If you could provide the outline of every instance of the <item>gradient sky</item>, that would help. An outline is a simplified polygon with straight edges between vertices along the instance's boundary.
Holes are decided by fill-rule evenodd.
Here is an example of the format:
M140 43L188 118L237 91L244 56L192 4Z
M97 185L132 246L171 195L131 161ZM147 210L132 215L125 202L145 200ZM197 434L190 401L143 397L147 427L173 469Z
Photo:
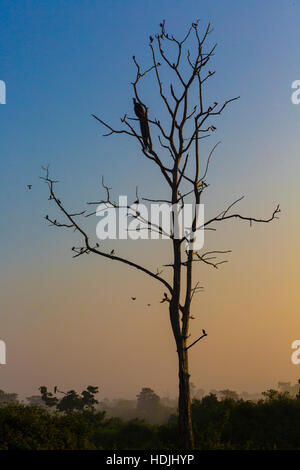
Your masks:
M0 338L7 344L7 364L0 366L0 388L26 396L35 393L41 384L79 390L89 384L100 386L100 397L134 397L142 386L153 387L158 394L175 396L177 389L177 360L165 304L159 305L162 293L160 285L129 268L91 256L72 260L70 248L76 243L76 235L47 226L42 216L51 212L46 189L39 178L41 165L50 165L53 176L60 180L58 192L69 207L78 208L101 194L101 174L116 193L133 195L137 182L145 195L161 192L161 181L155 168L142 158L135 144L124 137L102 138L102 130L90 113L96 113L115 125L125 112L131 112L131 85L135 71L131 58L134 53L146 65L150 63L148 36L157 32L160 21L166 18L168 30L182 37L191 22L199 18L204 26L210 20L214 29L210 40L219 43L212 63L217 72L211 83L208 96L217 101L240 95L241 99L231 105L217 122L217 130L209 144L221 141L210 169L205 205L206 214L213 214L241 195L247 196L240 206L240 213L267 217L278 202L282 208L281 220L255 226L236 222L225 224L205 241L208 248L233 249L229 262L216 270L201 265L195 275L206 289L195 301L191 337L196 339L204 327L209 336L190 353L191 379L197 387L259 391L276 386L277 380L294 381L300 377L300 367L291 363L291 343L300 337L299 301L299 184L300 180L299 145L300 107L291 103L291 83L300 78L299 35L300 1L276 0L205 0L195 0L27 1L1 0L0 33L0 77L7 85L7 105L0 105L1 302L0 315ZM167 242L109 243L122 254L142 260L151 267L169 261ZM28 183L33 185L31 192L25 189ZM93 232L96 219L89 223ZM137 302L129 301L136 294ZM144 307L150 301L151 309Z

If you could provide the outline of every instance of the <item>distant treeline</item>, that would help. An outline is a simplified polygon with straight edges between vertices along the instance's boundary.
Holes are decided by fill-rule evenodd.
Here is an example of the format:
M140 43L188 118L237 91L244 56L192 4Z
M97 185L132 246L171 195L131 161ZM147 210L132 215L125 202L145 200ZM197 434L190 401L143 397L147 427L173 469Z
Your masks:
M146 449L169 450L179 449L178 438L177 417L175 412L162 424L150 424L140 419L125 421L115 417L108 417L105 411L99 411L97 401L94 397L97 387L90 386L80 394L73 391L63 392L63 398L54 400L55 396L47 391L46 387L41 387L42 405L36 404L25 405L16 401L17 395L0 392L0 450L42 450L79 449L132 450ZM280 449L300 450L300 400L291 396L288 391L280 392L273 389L263 393L263 397L257 401L245 400L225 392L221 399L211 393L193 401L192 408L196 447L198 449L232 450L247 449L275 450ZM152 406L152 412L162 406L158 397L150 388L143 388L137 398L138 412L142 414ZM44 402L48 400L48 405Z

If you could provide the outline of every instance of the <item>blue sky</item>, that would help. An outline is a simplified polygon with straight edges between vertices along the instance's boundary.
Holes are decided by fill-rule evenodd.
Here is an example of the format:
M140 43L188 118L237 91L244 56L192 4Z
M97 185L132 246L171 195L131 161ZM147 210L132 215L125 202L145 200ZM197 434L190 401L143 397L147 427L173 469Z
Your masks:
M16 234L20 222L29 236L39 240L41 235L38 217L44 210L44 195L39 178L41 165L50 164L54 176L63 179L66 191L70 191L75 202L84 201L95 195L91 188L98 187L101 174L106 175L107 181L127 194L135 185L130 168L135 168L141 182L147 186L149 173L155 180L157 173L145 161L137 160L135 144L123 138L102 139L102 128L91 118L91 113L99 114L115 125L120 117L131 110L131 83L135 71L131 58L134 53L146 66L150 60L147 36L156 32L159 22L165 18L169 29L183 35L191 21L200 18L203 25L211 20L214 30L210 41L218 43L214 63L217 73L212 86L212 98L226 99L241 94L241 100L224 113L215 138L223 139L224 162L236 165L237 154L243 151L243 167L236 167L243 187L246 176L253 170L252 163L259 156L251 154L253 142L265 147L264 163L272 173L280 174L281 154L294 144L298 131L299 109L290 102L291 82L299 76L298 35L299 2L265 1L161 1L53 1L49 2L37 1L1 1L1 34L0 77L7 84L7 104L0 106L1 129L0 152L2 182L0 190L1 207L4 219L4 228L1 234L7 244L17 242L10 229ZM26 194L24 187L29 183L34 184L34 196ZM31 230L26 225L29 211L34 219ZM280 133L284 134L286 139L271 143ZM276 158L273 147L279 152ZM291 165L297 164L294 158Z
M157 30L158 23L166 17L169 29L182 33L193 19L200 18L204 24L210 19L215 30L213 40L218 43L216 62L218 80L216 84L225 98L239 93L242 97L240 109L260 96L254 109L250 106L249 113L251 122L268 119L270 128L282 112L289 107L290 83L298 75L298 35L299 2L265 1L161 1L50 1L1 1L1 49L0 64L1 78L7 83L7 106L1 106L1 170L5 177L2 189L6 195L14 179L18 185L27 179L35 178L40 164L50 162L58 173L65 170L68 165L74 165L73 175L81 171L85 163L93 163L102 148L104 153L111 150L112 144L99 139L99 128L89 115L94 112L104 115L114 123L131 104L131 91L129 85L134 73L131 58L133 53L147 62L150 58L147 50L148 36ZM109 158L101 160L104 172L109 168Z

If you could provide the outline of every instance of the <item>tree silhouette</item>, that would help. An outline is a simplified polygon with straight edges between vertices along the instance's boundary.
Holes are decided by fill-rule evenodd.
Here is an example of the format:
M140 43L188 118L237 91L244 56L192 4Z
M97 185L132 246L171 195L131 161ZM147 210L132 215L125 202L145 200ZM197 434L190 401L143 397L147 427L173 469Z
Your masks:
M59 402L58 398L54 396L50 391L49 393L47 387L43 386L42 385L39 389L41 394L41 397L46 406L51 407L55 407L57 406Z
M57 410L69 414L75 411L82 411L87 409L94 412L95 407L93 406L99 403L95 398L95 396L98 392L98 387L90 386L80 394L73 390L71 390L66 392L59 390L56 386L54 390L55 395L57 392L64 395L60 400L50 392L48 392L47 387L41 386L39 389L41 393L41 397L46 406L51 407L55 406Z
M137 409L140 411L151 412L156 411L160 404L160 398L151 388L143 387L141 391L137 396Z
M207 177L210 161L219 142L212 146L211 151L204 159L200 158L199 144L217 130L212 120L220 115L231 102L236 101L239 97L232 98L220 104L216 102L206 103L204 97L206 82L216 73L207 67L217 46L207 47L207 39L211 31L210 24L201 32L197 21L191 25L183 39L181 40L166 32L164 20L160 25L159 33L150 38L149 44L152 63L144 70L134 55L133 59L136 69L136 75L132 84L135 102L136 117L130 117L126 114L121 118L122 128L118 129L107 123L100 117L93 115L98 122L107 129L106 136L113 135L125 136L135 139L144 157L156 167L162 177L169 195L166 200L159 200L154 197L141 199L149 203L167 203L178 209L173 216L171 230L166 234L163 226L144 219L140 212L131 205L126 206L131 216L142 223L146 223L148 231L167 236L172 246L172 260L165 267L171 269L170 276L162 275L162 270L153 271L144 265L106 250L98 243L93 242L82 221L84 216L90 216L84 211L72 211L66 208L56 193L55 186L57 182L50 177L48 167L43 178L49 188L49 199L54 203L65 218L62 222L47 215L46 219L51 225L74 230L80 235L83 244L72 248L75 257L92 253L108 260L120 262L140 271L159 282L165 291L161 302L168 305L171 328L175 341L178 360L179 382L179 431L182 449L192 449L194 444L192 427L188 356L189 350L208 334L204 329L198 338L188 344L190 325L192 299L202 289L198 282L193 281L193 263L202 263L214 268L227 261L217 257L230 251L200 251L193 246L198 229L213 230L223 222L234 219L255 223L270 222L276 218L280 210L278 205L268 218L255 218L232 212L232 208L244 198L240 197L217 214L199 226L198 207L202 200L202 196L208 186ZM157 115L152 107L148 108L143 101L140 88L144 78L149 76L154 81L162 106ZM178 218L188 200L193 206L192 223L187 233L177 236ZM101 180L107 198L88 204L104 204L108 207L118 209L122 207L111 199L110 188ZM136 204L141 200L137 192ZM172 77L168 84L168 72Z

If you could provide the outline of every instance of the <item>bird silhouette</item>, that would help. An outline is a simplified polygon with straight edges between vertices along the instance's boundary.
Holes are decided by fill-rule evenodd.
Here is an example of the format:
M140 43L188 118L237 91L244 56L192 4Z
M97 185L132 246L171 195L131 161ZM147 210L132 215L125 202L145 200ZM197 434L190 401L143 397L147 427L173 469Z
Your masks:
M28 184L27 187L29 190L33 187L32 186L31 184Z
M164 291L164 296L162 300L161 299L160 303L163 303L169 300L168 297L167 293L165 292Z
M136 297L131 297L132 300L136 300Z
M141 103L137 102L135 98L133 98L134 105L134 109L135 113L139 120L140 124L140 128L144 146L146 149L151 147L150 131L149 128L147 116L147 111L146 109Z

